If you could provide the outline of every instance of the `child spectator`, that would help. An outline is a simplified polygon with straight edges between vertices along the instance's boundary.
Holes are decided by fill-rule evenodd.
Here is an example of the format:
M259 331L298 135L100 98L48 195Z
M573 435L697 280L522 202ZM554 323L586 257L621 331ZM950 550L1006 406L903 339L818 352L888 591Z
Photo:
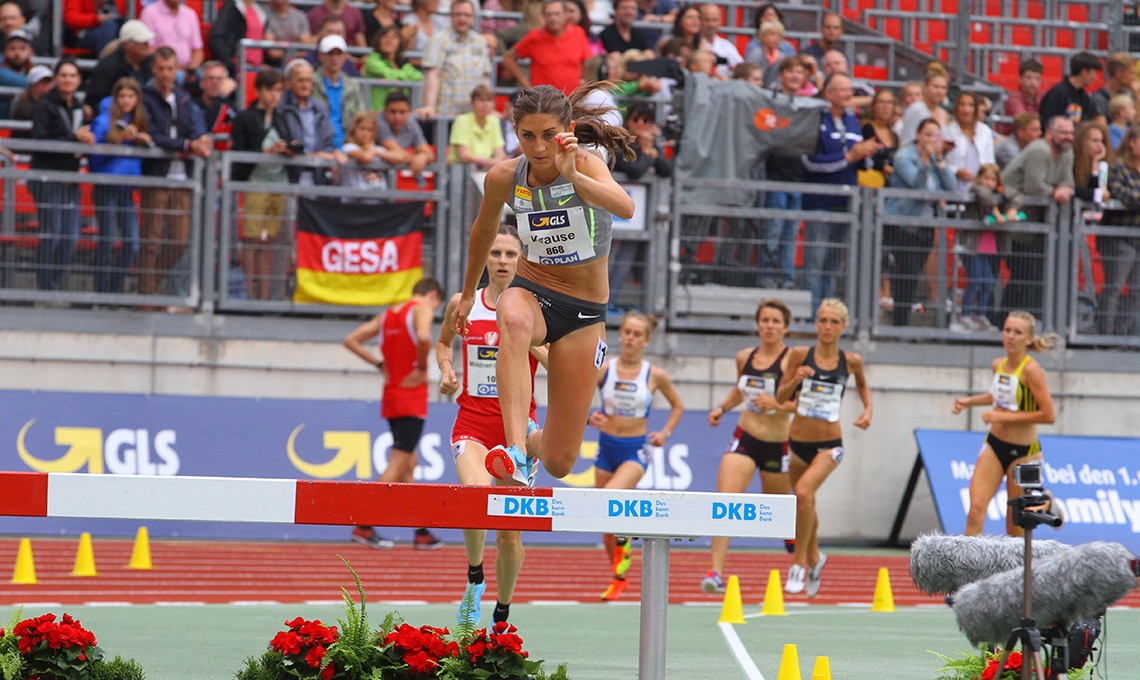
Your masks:
M362 72L363 77L410 82L420 82L424 77L421 71L404 58L400 29L395 26L388 26L379 29L372 44L373 51L365 59ZM371 92L371 107L374 111L383 109L390 93L394 92L397 88L387 87L372 87Z
M980 231L958 231L958 245L967 274L968 280L963 297L959 326L961 330L996 330L988 318L997 284L998 260L999 247L996 232L990 228ZM1002 196L1000 185L1000 169L994 162L981 165L971 187L976 200L969 206L967 217L981 220L989 224L1003 224L1024 219L1025 215L1019 212L1020 198L1009 199Z
M340 174L340 185L367 192L387 189L387 183L381 173L375 169L367 167L377 160L384 160L384 149L376 144L377 132L377 124L369 112L360 112L352 119L348 133L349 141L343 145L341 151L346 154L351 162L344 167Z
M734 67L731 73L731 79L736 80L743 80L758 87L764 87L764 70L758 65L748 61L739 63Z
M1128 130L1136 119L1136 107L1133 95L1127 92L1122 92L1110 98L1108 106L1109 130L1112 151L1117 152Z
M698 49L690 54L685 62L686 69L694 73L703 73L714 79L719 79L716 69L717 63L717 57L713 52L703 49Z
M449 163L469 163L477 170L486 170L505 158L505 144L502 134L500 117L494 112L495 93L489 86L481 84L473 89L471 95L472 111L458 116L451 127L449 143Z
M100 293L123 292L124 276L135 260L139 249L139 222L134 200L134 182L125 179L117 184L94 184L93 197L99 234L94 257L94 289ZM100 104L100 112L91 125L95 144L154 145L148 131L148 122L142 100L142 88L134 78L122 77L114 84L111 95ZM142 158L126 156L108 156L92 154L89 158L89 172L138 178L142 173ZM112 257L116 240L120 245L118 252Z

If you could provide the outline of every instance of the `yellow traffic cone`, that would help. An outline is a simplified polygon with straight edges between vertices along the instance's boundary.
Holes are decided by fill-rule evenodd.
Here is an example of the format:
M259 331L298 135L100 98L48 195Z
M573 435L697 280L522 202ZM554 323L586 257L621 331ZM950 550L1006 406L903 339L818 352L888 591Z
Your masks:
M777 677L777 680L802 680L798 659L798 652L795 644L785 644L783 653Z
M97 575L94 559L91 537L90 533L86 532L81 534L74 567L71 573L72 576L82 577L95 576Z
M871 611L876 612L890 613L895 611L892 590L890 583L888 570L885 566L879 569L876 586L874 593Z
M784 608L783 593L781 582L780 573L778 569L771 569L766 588L762 611L762 615L769 616L782 616L787 615Z
M38 582L36 577L33 557L30 539L24 537L20 542L13 576L11 580L12 584L35 584Z
M141 570L149 570L153 568L150 551L148 529L145 527L139 527L128 567L127 568Z
M747 623L743 616L742 605L742 599L738 577L732 574L728 579L722 610L719 623L744 624Z
M832 680L829 662L829 658L825 656L817 656L813 670L811 680Z

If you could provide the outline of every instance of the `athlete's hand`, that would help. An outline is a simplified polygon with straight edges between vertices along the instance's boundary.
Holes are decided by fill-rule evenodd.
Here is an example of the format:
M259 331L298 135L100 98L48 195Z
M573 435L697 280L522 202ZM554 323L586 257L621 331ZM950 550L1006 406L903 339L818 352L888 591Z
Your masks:
M410 388L417 387L426 383L427 381L427 373L425 369L421 368L416 368L407 374L399 385L404 388Z
M647 438L647 442L654 447L663 447L667 441L667 437L660 430L649 434Z
M760 409L766 411L773 411L778 409L779 403L771 395L765 394L759 394L753 400L754 404Z
M954 401L951 409L952 413L956 415L961 413L966 407L964 400L960 398L954 399Z
M600 430L604 427L608 420L608 416L599 410L591 413L588 421L590 426Z
M806 365L802 365L796 369L794 376L797 381L801 381L804 379L814 376L815 370L810 366Z
M707 414L708 423L714 427L718 426L725 412L718 405Z
M453 366L449 363L447 370L441 368L441 377L439 387L439 392L447 397L453 394L459 389L459 382Z
M556 145L554 158L556 166L563 177L571 182L576 175L576 162L578 147L578 140L574 133L575 123L571 122L568 132L557 133L554 138Z
M872 413L870 409L866 409L854 420L853 425L864 430L868 429L871 424L871 417Z
M1001 414L998 409L993 409L982 412L981 417L982 421L987 425L992 424L1001 420Z
M465 295L461 295L455 309L455 326L454 331L457 335L466 336L468 328L468 318L474 304L474 296L469 297Z

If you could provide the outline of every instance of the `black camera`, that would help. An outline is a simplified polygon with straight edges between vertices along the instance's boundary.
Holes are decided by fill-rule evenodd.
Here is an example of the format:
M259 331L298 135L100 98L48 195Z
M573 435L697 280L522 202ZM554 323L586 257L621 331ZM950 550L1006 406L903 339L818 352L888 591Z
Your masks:
M1024 489L1040 489L1044 488L1042 463L1038 462L1024 463L1014 466L1013 471L1013 478L1015 483Z

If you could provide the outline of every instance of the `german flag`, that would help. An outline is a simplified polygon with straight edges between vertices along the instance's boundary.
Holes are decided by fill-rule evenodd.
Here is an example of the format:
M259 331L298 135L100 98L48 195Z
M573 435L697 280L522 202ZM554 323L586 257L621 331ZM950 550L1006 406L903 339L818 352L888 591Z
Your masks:
M298 202L297 235L297 279L294 302L370 306L384 306L410 299L412 286L422 278L423 202L346 203L335 201L301 198Z

